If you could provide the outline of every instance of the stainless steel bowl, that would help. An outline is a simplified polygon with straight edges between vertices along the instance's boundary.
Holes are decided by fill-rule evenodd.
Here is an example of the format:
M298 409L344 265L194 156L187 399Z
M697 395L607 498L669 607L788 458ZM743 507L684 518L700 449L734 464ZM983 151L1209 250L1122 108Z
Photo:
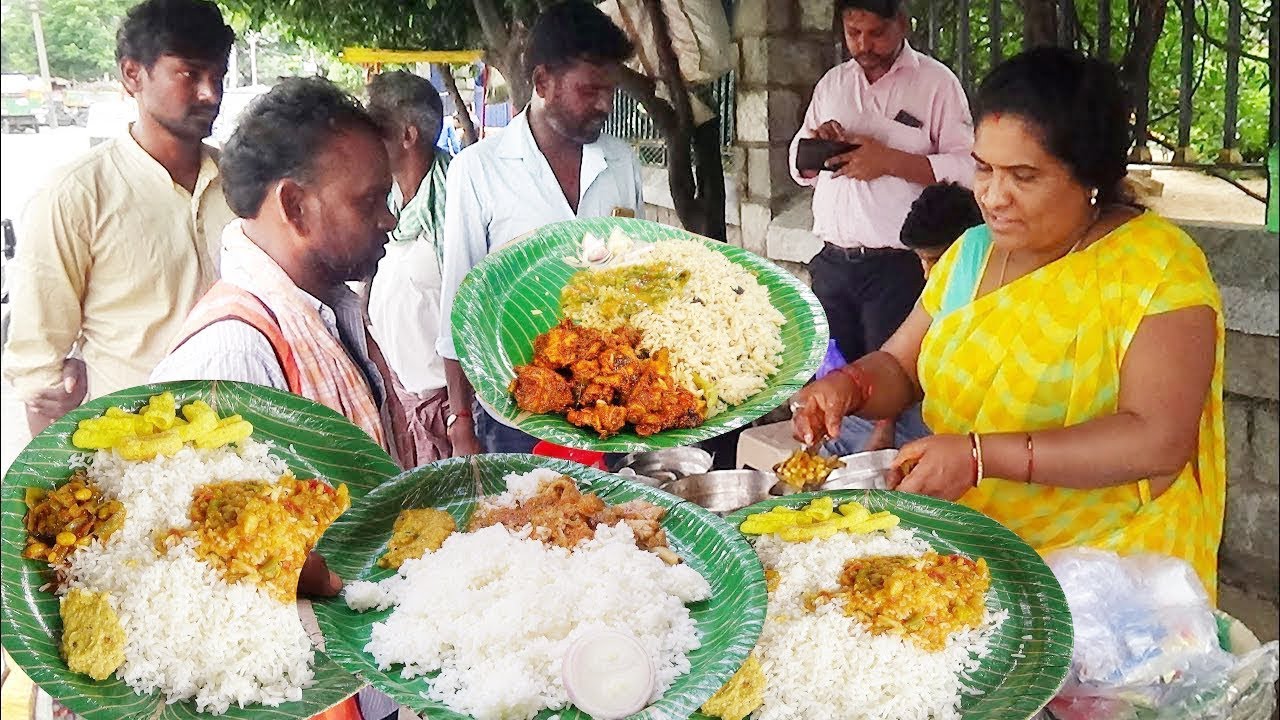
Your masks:
M713 457L707 452L697 447L679 447L629 454L622 458L614 468L614 472L620 472L625 469L629 469L637 475L654 479L656 484L668 483L689 476L708 472L713 464Z
M822 490L849 489L886 489L886 476L898 451L893 449L887 449L860 453L842 457L844 467L833 470L821 487Z
M663 480L645 475L641 475L629 468L621 468L614 473L633 481L646 485L657 488L664 484Z
M771 497L770 490L779 481L775 473L753 470L721 470L690 476L663 485L660 489L695 503L715 513L728 513Z

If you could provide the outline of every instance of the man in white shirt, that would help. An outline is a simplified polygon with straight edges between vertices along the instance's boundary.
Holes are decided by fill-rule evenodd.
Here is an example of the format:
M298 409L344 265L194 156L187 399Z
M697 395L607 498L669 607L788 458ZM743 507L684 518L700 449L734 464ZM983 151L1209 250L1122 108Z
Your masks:
M453 299L464 276L490 252L551 222L614 215L643 215L642 183L638 158L625 142L601 133L611 109L620 66L634 51L628 38L601 12L584 0L570 0L545 10L533 27L524 61L535 91L528 107L499 135L467 148L453 160L447 180L440 328L450 328ZM459 364L451 332L442 332L436 346L445 363L451 410L447 425L455 456L481 452L530 452L537 440L499 422L480 409L473 408L474 394Z
M443 106L438 90L426 79L403 70L378 74L368 85L369 111L382 128L395 183L389 204L398 221L369 289L368 308L371 330L392 369L391 383L404 408L410 438L400 450L407 466L417 467L452 455L445 427L449 410L444 364L435 347L438 338L445 183L450 155L434 145L443 125Z

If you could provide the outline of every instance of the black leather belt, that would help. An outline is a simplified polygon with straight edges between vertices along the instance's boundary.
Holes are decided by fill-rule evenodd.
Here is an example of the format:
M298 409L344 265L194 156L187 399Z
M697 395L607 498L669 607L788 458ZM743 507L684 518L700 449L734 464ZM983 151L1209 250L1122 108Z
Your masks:
M908 251L900 248L888 247L843 247L825 242L823 252L837 259L852 260L903 253Z

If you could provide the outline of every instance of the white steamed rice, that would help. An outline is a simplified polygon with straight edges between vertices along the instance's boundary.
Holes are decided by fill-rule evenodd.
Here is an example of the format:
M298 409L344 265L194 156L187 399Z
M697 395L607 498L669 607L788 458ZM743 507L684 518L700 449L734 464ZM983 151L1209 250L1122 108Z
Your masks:
M650 351L668 348L672 362L672 375L676 381L700 396L704 395L694 382L695 375L714 387L717 398L708 408L708 416L747 400L766 386L769 378L779 370L783 346L780 329L786 318L771 304L768 292L749 271L695 240L663 240L655 243L643 262L665 262L690 274L683 291L667 302L641 311L630 318L630 324L644 333L640 347ZM597 306L586 303L569 318L588 327L609 331L618 323L606 319Z
M592 630L607 629L631 633L649 653L658 680L652 700L659 699L676 678L690 670L687 653L700 646L699 634L685 604L707 598L711 591L706 579L685 564L668 566L654 554L636 548L631 529L625 524L597 527L595 538L580 543L572 552L527 538L530 528L515 533L500 525L450 536L439 550L405 562L397 575L378 583L358 582L348 585L344 596L353 609L396 607L387 620L375 624L367 648L383 670L403 664L402 677L409 678L439 670L428 696L459 712L484 720L531 719L544 708L563 709L569 701L561 679L561 660L578 637ZM520 497L543 476L535 473L507 477L509 494Z
M839 533L830 538L801 543L785 542L771 536L761 536L754 546L763 564L780 572L778 586L770 593L767 619L756 649L767 679L764 705L751 716L755 720L804 720L823 717L869 720L947 720L960 718L958 707L966 676L988 652L988 642L1008 612L988 610L981 627L953 634L942 651L930 652L901 637L889 634L873 635L855 619L844 615L841 603L825 603L814 612L804 611L804 594L811 591L834 588L846 560L867 556L922 556L931 546L906 528L895 528L884 534L862 535Z
M122 501L126 509L126 523L105 543L85 547L72 554L71 586L109 593L110 603L120 617L126 636L125 661L116 674L137 693L161 692L170 703L192 698L198 710L221 714L232 705L276 705L301 698L303 688L312 683L312 647L293 605L281 603L253 584L227 584L212 567L196 558L192 539L159 557L154 550L153 532L189 526L188 512L194 488L205 483L233 480L274 480L287 470L284 462L268 453L269 445L246 439L241 450L231 447L203 451L187 447L174 456L143 462L124 461L110 451L98 451L87 468L88 476L109 496Z

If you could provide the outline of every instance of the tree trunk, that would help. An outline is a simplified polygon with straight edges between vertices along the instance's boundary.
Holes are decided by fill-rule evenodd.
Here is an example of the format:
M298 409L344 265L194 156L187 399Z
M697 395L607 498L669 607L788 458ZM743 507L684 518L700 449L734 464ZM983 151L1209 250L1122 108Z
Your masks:
M509 45L503 48L489 48L486 54L486 62L498 69L508 86L511 102L515 113L519 113L527 106L532 95L531 79L523 66L523 53L528 41L528 33L523 25L517 24L511 30Z
M1055 0L1020 0L1023 12L1023 26L1024 42L1023 47L1027 49L1038 46L1051 46L1056 44L1058 31L1057 24L1057 13Z
M517 112L522 111L528 103L532 93L529 79L523 67L522 56L528 37L526 24L517 19L509 24L504 18L493 0L472 0L486 43L486 63L498 69L510 89L510 101Z
M1135 155L1142 159L1141 154L1146 151L1149 138L1148 128L1150 120L1150 70L1157 42L1163 30L1167 8L1168 0L1130 0L1137 5L1134 26L1131 30L1131 40L1128 44L1129 49L1121 63L1121 75L1133 99L1135 116L1134 131Z
M697 185L703 217L703 223L700 235L727 242L727 230L725 214L726 192L721 143L719 119L714 118L695 129L692 138Z
M725 193L722 156L720 150L718 124L713 120L695 128L689 91L680 71L678 60L671 44L668 22L660 0L644 0L645 9L654 28L661 76L671 100L667 101L656 95L656 82L632 71L624 69L623 88L641 102L666 140L668 183L676 213L687 230L722 241L727 237L724 215Z
M462 121L464 137L464 145L470 145L476 142L478 138L477 130L458 87L450 66L437 62L434 66L441 76L446 90L453 101L455 106L455 113Z

